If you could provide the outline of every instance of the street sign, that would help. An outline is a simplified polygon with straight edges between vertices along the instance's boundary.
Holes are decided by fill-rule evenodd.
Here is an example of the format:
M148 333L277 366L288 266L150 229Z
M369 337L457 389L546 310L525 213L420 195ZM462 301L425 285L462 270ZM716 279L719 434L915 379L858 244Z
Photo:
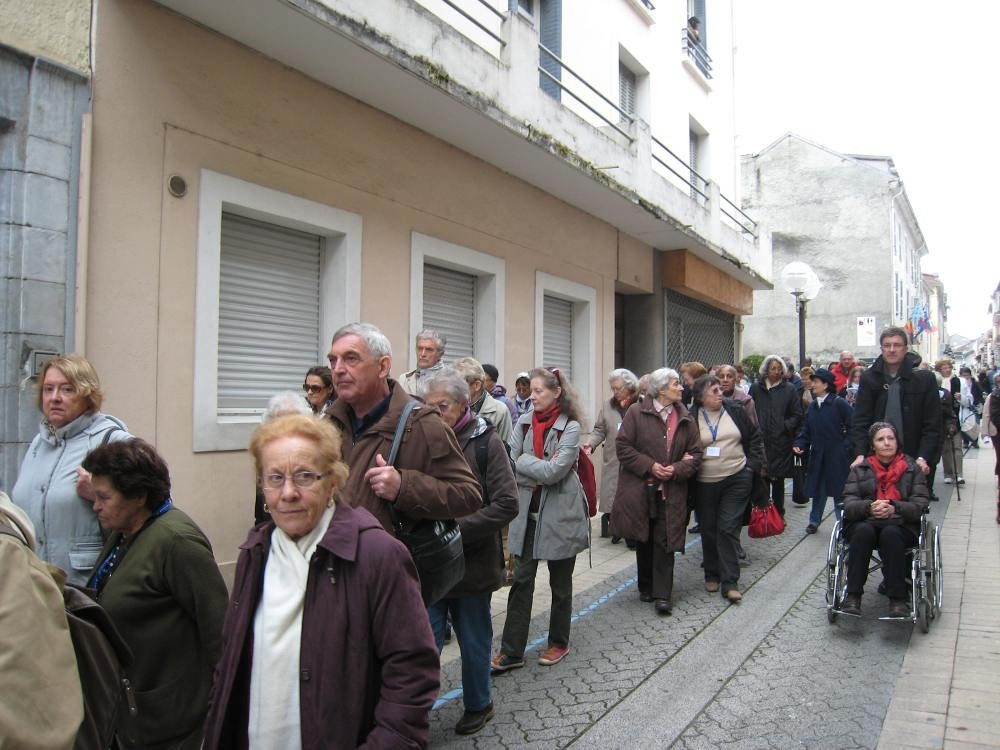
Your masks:
M876 346L876 335L875 316L857 316L857 347Z

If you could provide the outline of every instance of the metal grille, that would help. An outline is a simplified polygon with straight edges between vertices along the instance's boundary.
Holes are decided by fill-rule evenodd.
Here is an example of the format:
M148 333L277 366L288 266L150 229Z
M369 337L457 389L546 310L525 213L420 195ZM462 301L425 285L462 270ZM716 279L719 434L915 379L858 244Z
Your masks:
M543 300L543 366L550 368L555 367L572 380L572 369L573 353L572 340L573 302L546 295Z
M666 342L668 366L675 368L688 361L698 361L709 368L715 365L735 362L735 317L701 302L667 289L666 294L667 321Z
M476 306L476 276L428 264L424 265L424 302L423 327L437 330L446 337L447 343L444 358L445 362L452 362L460 358L474 355L475 310Z

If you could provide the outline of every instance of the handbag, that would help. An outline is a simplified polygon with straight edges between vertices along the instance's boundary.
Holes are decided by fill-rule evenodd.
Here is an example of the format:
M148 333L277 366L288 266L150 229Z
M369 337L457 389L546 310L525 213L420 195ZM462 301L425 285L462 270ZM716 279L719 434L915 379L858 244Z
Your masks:
M773 503L769 502L764 508L754 507L751 511L750 521L748 527L748 535L752 538L763 538L782 534L785 528L784 520Z
M427 608L444 598L465 576L465 564L461 531L455 519L409 519L395 510L394 504L390 502L388 506L396 536L408 548L419 576L423 601ZM409 414L418 403L411 400L405 405L395 432L387 463L394 466Z
M980 433L980 428L973 410L962 407L963 414L961 422L961 430L969 440L974 442L979 439Z

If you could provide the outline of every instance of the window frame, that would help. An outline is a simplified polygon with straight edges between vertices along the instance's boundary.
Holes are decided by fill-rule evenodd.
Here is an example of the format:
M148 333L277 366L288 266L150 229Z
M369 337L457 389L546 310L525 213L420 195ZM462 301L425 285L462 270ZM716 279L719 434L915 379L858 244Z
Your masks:
M547 295L573 302L572 352L574 377L573 384L579 392L586 412L593 413L594 401L594 368L598 362L597 329L597 290L593 287L575 282L540 271L536 271L535 300L534 360L538 366L544 366L544 299Z

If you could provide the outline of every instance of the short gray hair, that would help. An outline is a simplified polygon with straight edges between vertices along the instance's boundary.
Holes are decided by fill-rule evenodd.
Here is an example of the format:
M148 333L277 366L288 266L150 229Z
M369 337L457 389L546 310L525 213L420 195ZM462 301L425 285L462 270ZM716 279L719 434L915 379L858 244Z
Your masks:
M313 415L313 410L302 394L291 390L275 393L269 400L266 408L262 416L262 423L265 423L277 417L292 414L298 414Z
M445 392L458 403L468 403L469 397L469 389L467 380L455 367L447 366L427 377L420 379L418 387L419 396L424 399L429 393Z
M617 380L621 380L628 389L633 393L637 392L639 384L639 379L631 370L624 368L618 368L611 371L608 376L608 383L610 384Z
M787 372L787 366L784 360L780 355L774 354L770 354L763 360L759 369L759 374L761 378L766 378L771 361L776 360L781 362L783 374Z
M377 360L383 357L392 357L391 345L388 339L380 329L372 324L360 322L344 325L333 334L332 343L348 335L355 335L363 340L373 357Z
M422 340L433 340L439 352L444 352L447 342L447 338L441 333L434 329L424 329L417 334L415 338L415 344Z
M476 381L485 382L486 374L482 365L475 359L471 357L463 357L452 363L452 367L470 384Z
M649 376L648 394L654 397L662 390L668 386L672 380L676 380L680 381L680 376L674 369L667 367L654 370Z

